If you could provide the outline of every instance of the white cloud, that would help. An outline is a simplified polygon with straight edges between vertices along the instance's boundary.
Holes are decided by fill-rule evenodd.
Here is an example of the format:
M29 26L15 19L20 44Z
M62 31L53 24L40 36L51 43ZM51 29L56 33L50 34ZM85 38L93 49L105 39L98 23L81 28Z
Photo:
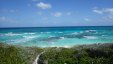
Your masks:
M71 15L71 12L66 12L64 13L60 12L56 12L51 14L55 17L60 17L64 15L68 15L67 16Z
M113 8L104 8L100 9L96 8L92 10L94 11L93 12L100 14L103 14L103 19L109 21L113 21Z
M92 11L99 14L102 14L103 12L103 11L95 9Z
M105 14L105 13L109 14L113 14L113 8L104 8L100 9L96 8L92 10L94 11L93 12L100 14Z
M62 13L61 12L57 12L53 14L53 16L58 17L62 16Z
M41 8L42 9L48 9L52 7L51 5L46 3L40 2L41 3L37 3L37 7Z
M109 14L113 14L113 8L107 8L106 7L105 12L111 13Z

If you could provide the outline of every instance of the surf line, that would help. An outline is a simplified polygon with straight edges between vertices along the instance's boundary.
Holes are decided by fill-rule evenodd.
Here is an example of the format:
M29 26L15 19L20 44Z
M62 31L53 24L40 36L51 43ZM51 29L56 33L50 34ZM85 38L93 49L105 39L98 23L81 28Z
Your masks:
M39 57L45 52L41 52L40 55L39 53L35 60L32 64L39 64L37 63L39 59Z

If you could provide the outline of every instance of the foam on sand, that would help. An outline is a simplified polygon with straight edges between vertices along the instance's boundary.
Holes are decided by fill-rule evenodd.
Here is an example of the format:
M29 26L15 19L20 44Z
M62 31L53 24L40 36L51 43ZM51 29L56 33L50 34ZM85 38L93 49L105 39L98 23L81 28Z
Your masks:
M65 44L64 48L70 48L70 46L66 45Z

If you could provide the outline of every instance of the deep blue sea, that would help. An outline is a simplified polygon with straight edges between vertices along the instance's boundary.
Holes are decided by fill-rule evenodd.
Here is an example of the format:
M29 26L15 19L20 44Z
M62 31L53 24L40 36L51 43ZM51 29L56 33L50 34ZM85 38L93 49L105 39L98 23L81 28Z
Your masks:
M85 26L79 27L81 26L78 26L74 27L35 27L13 28L0 28L0 42L14 45L29 46L45 47L56 47L54 46L61 47L68 47L76 45L87 44L103 43L113 43L113 26Z

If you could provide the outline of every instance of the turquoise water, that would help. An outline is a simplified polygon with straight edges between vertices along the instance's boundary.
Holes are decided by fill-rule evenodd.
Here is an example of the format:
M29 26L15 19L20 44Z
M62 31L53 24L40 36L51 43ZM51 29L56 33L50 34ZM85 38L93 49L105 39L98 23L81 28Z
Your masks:
M24 28L0 28L0 42L1 42L14 45L29 46L47 47L55 47L53 46L62 47L69 47L75 45L87 44L102 43L113 43L113 26L92 26L94 27L88 26L90 27L45 27L41 28L43 27L37 27L39 28L36 27L32 28L34 27Z

